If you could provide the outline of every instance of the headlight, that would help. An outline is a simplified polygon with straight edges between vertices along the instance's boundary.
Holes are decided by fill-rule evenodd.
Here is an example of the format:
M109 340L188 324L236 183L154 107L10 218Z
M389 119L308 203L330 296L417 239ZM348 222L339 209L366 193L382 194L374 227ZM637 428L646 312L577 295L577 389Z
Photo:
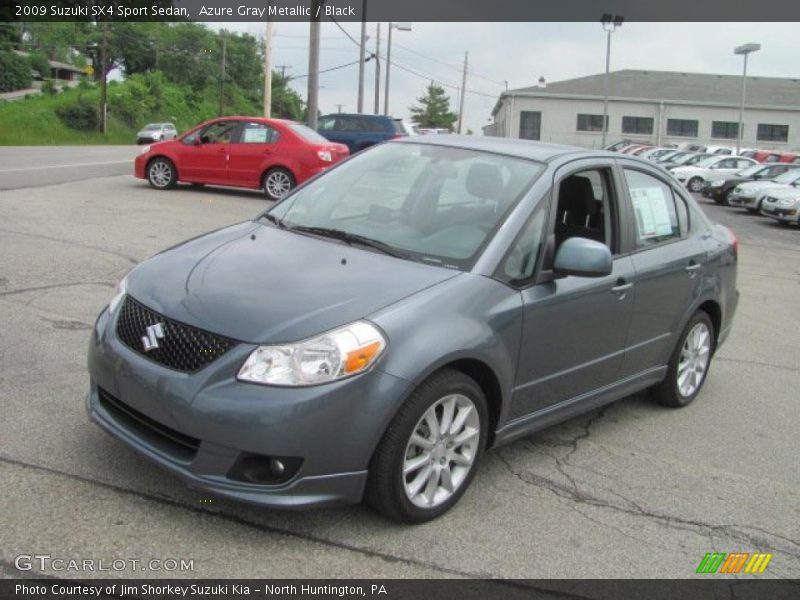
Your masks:
M724 185L725 180L721 179L717 180L715 180L711 182L710 186L713 187L720 187Z
M120 302L123 298L127 291L127 280L128 274L119 281L115 289L114 294L109 303L108 308L110 313L113 313Z
M151 150L151 146L149 145L145 145L147 146L143 146L140 150L140 155L148 153Z
M345 378L364 371L376 361L386 346L386 339L375 326L362 320L310 339L292 344L261 346L252 352L241 368L237 376L239 380L261 384L283 386L303 386L321 384Z

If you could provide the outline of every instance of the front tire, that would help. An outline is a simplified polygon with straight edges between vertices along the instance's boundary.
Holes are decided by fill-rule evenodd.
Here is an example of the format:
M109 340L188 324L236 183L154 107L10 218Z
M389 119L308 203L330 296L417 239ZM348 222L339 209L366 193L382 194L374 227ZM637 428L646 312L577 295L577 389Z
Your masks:
M265 173L262 182L262 188L267 199L274 201L280 200L296 186L296 182L292 174L286 169L279 167L275 167Z
M700 177L693 177L688 183L688 187L690 191L694 193L698 193L702 192L703 188L704 188L705 184L704 180Z
M162 157L151 160L147 167L147 177L150 184L153 188L161 190L169 189L174 187L177 181L177 171L171 160Z
M671 357L666 377L662 382L651 389L652 394L656 401L665 406L676 408L688 405L696 398L706 379L715 346L715 333L713 324L706 311L698 310L687 324Z
M488 411L485 397L481 389L473 379L458 371L448 369L436 373L420 385L401 408L387 429L370 463L365 499L372 508L393 520L404 523L422 523L436 518L448 511L461 497L471 482L485 447L488 427Z

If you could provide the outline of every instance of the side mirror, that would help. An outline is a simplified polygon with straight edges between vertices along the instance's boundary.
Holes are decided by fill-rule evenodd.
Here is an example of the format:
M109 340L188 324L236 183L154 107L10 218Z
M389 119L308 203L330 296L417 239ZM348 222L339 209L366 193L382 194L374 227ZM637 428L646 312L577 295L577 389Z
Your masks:
M563 241L555 255L553 270L556 275L570 275L584 277L602 277L608 275L612 272L612 257L610 249L604 244L587 238L573 237Z
M755 174L753 177L754 180L758 180L762 179L762 175L760 174Z

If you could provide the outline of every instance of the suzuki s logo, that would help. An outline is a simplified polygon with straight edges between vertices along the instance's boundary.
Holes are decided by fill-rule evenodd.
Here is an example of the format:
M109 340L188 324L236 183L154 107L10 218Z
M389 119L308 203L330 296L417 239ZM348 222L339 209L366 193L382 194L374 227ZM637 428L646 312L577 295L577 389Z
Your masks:
M159 348L158 340L164 338L165 336L164 328L162 323L157 323L147 327L146 331L147 335L141 338L145 353L158 348Z

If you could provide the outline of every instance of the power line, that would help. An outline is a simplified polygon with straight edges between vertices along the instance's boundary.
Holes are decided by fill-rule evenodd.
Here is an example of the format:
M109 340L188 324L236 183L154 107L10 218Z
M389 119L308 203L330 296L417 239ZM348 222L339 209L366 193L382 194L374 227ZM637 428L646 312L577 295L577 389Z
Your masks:
M319 71L320 74L338 70L341 69L358 64L359 62L357 59L356 61L348 63L325 69ZM291 76L287 78L289 81L293 81L297 79L300 79L308 77L308 73L303 75L295 76ZM374 55L367 58L366 61L369 61Z
M457 90L461 90L461 86L447 82L442 81L440 78L423 73L406 66L402 63L393 60L392 62L393 66L396 66L402 70L428 81L434 81L442 86ZM471 94L488 98L497 99L498 95L496 94L491 94L467 88L464 91Z

